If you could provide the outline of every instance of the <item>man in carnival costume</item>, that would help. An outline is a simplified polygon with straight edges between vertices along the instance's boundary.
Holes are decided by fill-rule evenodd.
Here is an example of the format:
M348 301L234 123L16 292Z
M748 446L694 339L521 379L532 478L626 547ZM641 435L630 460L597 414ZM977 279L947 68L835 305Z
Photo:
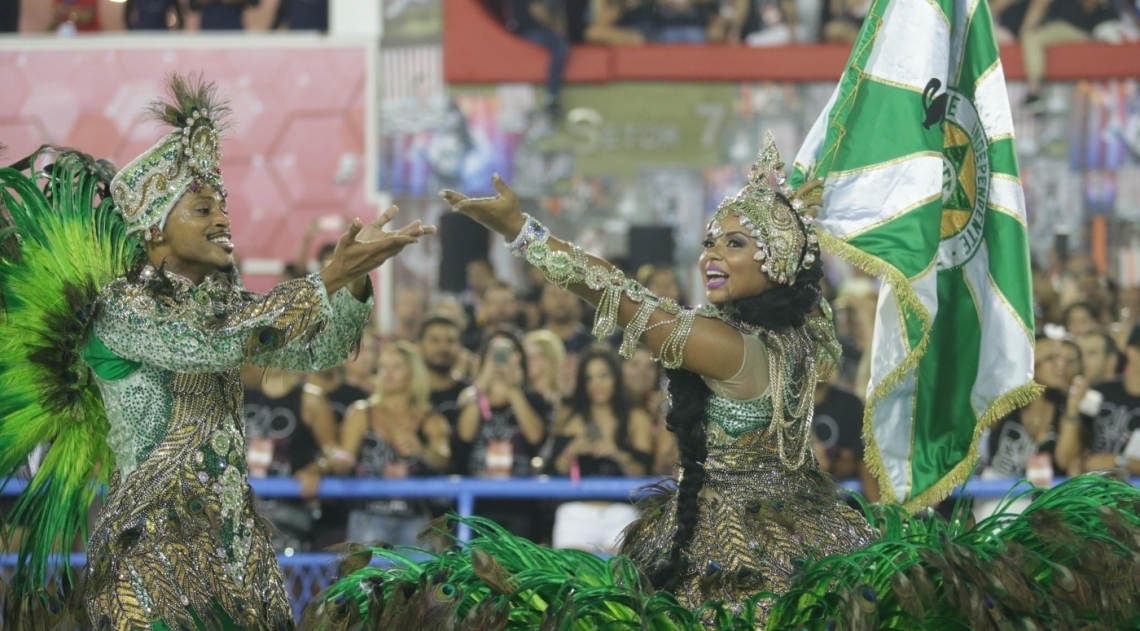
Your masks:
M384 231L394 208L366 227L357 219L339 241L332 262L318 274L280 284L265 296L243 291L235 268L219 145L228 108L216 98L215 85L174 76L169 83L171 102L152 105L152 114L175 129L115 175L111 165L70 151L52 150L54 162L37 174L37 155L16 168L0 169L4 203L0 279L7 316L0 326L0 475L11 476L36 443L53 442L46 458L9 515L10 527L22 529L19 564L6 596L5 621L14 629L43 628L71 621L84 628L130 631L137 629L292 629L292 612L265 524L254 512L246 471L240 366L245 363L295 370L321 370L344 362L360 335L373 305L368 273L434 228L416 222L396 232ZM97 488L92 481L109 485L101 515L89 541L85 587L68 595L70 580L49 580L47 555L86 531L87 508Z
M673 407L665 423L677 438L682 474L675 487L666 486L641 502L641 518L627 529L621 555L607 560L580 551L547 549L510 535L485 519L466 520L479 536L457 548L443 520L422 533L443 552L426 562L385 548L355 550L341 580L307 609L301 628L325 631L354 628L427 631L456 625L473 629L677 630L720 629L987 629L1136 628L1140 620L1140 492L1120 480L1087 475L1041 493L1021 516L1000 514L971 528L961 512L950 523L923 513L915 518L897 506L868 507L861 516L841 502L834 481L821 473L809 447L814 388L829 372L838 354L827 306L821 299L819 241L808 210L819 201L818 180L796 190L786 187L779 157L769 135L745 189L722 203L703 238L700 266L709 305L688 309L652 294L610 264L554 237L547 228L522 212L513 190L495 176L496 198L471 199L450 190L440 193L452 206L505 237L511 250L542 270L548 279L598 307L593 333L601 339L623 328L622 354L628 356L643 342L668 370ZM390 568L365 567L369 554L383 555Z

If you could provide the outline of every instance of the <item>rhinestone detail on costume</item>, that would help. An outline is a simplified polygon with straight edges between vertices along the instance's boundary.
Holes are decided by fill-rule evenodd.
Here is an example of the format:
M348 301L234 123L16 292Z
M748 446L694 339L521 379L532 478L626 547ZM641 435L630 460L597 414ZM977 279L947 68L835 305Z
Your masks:
M158 621L170 628L196 628L195 617L215 629L213 615L220 608L243 628L291 628L292 613L267 530L257 521L246 479L243 400L238 367L246 362L295 370L315 370L344 362L371 312L371 300L362 303L344 290L329 298L322 282L316 276L283 283L263 297L222 282L208 281L196 287L178 276L168 275L172 288L157 290L157 272L147 269L135 283L121 278L103 289L93 335L122 360L139 364L132 374L111 381L96 379L107 405L117 469L102 513L90 539L85 597L91 620L108 620L115 631L151 627ZM261 339L266 329L275 332L268 344Z

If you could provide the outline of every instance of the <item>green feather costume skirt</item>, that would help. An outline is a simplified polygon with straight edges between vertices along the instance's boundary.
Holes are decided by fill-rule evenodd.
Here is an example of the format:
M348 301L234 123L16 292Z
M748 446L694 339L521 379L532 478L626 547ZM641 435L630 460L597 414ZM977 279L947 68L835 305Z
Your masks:
M462 545L448 534L457 520L438 521L424 531L439 552L355 545L341 562L341 579L326 590L306 611L300 626L304 631L388 630L646 630L910 630L1114 630L1140 628L1140 490L1114 478L1086 474L1048 490L1032 489L1007 499L1033 494L1032 504L1018 516L1000 512L974 525L964 501L948 521L930 511L914 517L896 506L866 505L865 518L878 537L871 544L850 552L803 558L801 567L776 591L759 591L745 599L745 605L714 600L688 607L675 594L654 590L635 560L625 555L607 559L575 550L552 550L512 536L491 522L476 518L465 520L478 536ZM369 564L379 556L387 567Z

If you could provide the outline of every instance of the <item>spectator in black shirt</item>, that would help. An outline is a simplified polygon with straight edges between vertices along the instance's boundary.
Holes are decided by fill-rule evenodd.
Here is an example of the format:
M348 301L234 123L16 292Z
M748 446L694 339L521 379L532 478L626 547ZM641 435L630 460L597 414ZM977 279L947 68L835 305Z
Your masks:
M129 30L168 30L172 24L174 29L180 30L184 28L183 17L179 0L126 0L124 7L124 19L125 27Z
M1130 475L1140 475L1140 323L1130 331L1125 350L1127 368L1122 379L1097 385L1096 390L1103 396L1099 413L1095 418L1079 424L1075 421L1063 424L1057 452L1060 458L1063 445L1065 455L1072 457L1071 473L1076 474L1103 469L1116 468L1127 470Z
M644 409L632 406L623 383L623 373L620 361L611 348L600 345L590 349L583 357L574 393L568 400L563 419L554 442L554 469L557 474L586 477L599 476L640 476L648 474L653 463L653 443L651 417ZM561 505L556 512L552 542L555 548L574 548L594 552L616 553L618 536L636 517L636 512L628 502L572 502Z
M1087 390L1087 383L1081 375L1080 351L1073 338L1038 336L1035 351L1035 381L1045 387L1045 392L1027 405L1008 414L996 422L983 440L983 467L980 474L983 479L1009 479L1028 478L1036 485L1050 484L1055 477L1067 475L1071 469L1071 458L1064 449L1063 434L1067 425L1076 430L1081 424L1079 405ZM978 500L973 508L974 519L985 519L1003 504L1002 499ZM1022 511L1030 503L1026 497L1011 503L1004 511L1015 513Z
M329 414L333 419L336 429L335 436L340 434L347 411L355 404L368 398L370 393L345 381L345 365L327 370L308 374L303 389L302 414ZM322 500L321 505L321 515L316 525L313 540L313 549L322 549L346 539L345 526L348 518L347 503L342 500ZM332 470L343 469L354 461L354 457L337 444L326 444L322 452Z
M421 324L419 332L419 348L426 366L433 412L444 417L454 432L458 424L460 408L459 399L464 390L471 384L457 375L456 366L463 350L460 340L461 324L443 313L430 313Z
M543 0L509 0L507 4L507 27L520 36L547 49L551 55L547 78L547 94L546 109L555 118L560 110L559 100L565 66L570 52L570 45L566 35L561 32L550 8Z
M303 30L328 31L329 4L327 0L280 0L273 24L272 29L286 28L290 30Z
M652 433L651 418L645 410L631 405L624 386L622 366L611 349L600 344L585 354L580 365L576 389L569 399L555 441L554 469L560 475L569 475L575 465L583 476L646 476L652 465Z
M1072 472L1080 451L1080 429L1082 425L1080 405L1088 390L1088 382L1081 374L1081 362L1080 349L1073 338L1067 335L1056 339L1041 334L1036 341L1034 381L1046 388L1044 393L1024 407L1011 413L999 421L990 432L987 467L983 472L995 477L1021 477L1026 475L1029 457L1039 454L1048 455L1056 476L1065 475Z
M20 0L0 0L0 33L13 33L18 32L19 28Z
M200 26L201 30L240 30L244 29L243 18L244 11L248 7L258 6L259 0L190 0L190 10L201 12L201 21Z
M340 446L353 457L352 466L358 477L391 479L437 475L445 471L451 460L450 429L442 416L431 412L426 368L415 345L403 341L398 341L387 345L379 360L380 369L376 395L351 407L345 424ZM348 539L367 544L380 539L396 545L414 545L417 533L431 517L430 502L388 498L359 503L348 518Z
M466 464L463 474L482 477L503 478L530 476L534 474L533 462L545 438L550 421L550 408L543 397L529 388L525 354L518 336L509 329L498 329L489 334L480 355L480 373L475 383L473 400L463 407L459 418L455 457L457 462ZM478 500L474 511L497 522L515 535L537 539L534 502L490 500Z
M812 447L821 469L838 479L858 478L863 486L863 495L873 502L880 498L877 482L867 469L864 459L864 445L862 439L864 408L862 401L852 393L832 384L822 383L815 390L815 407L812 422L813 441Z
M311 550L315 523L321 514L320 503L314 499L318 492L322 476L329 471L329 462L323 455L323 447L335 448L336 440L331 414L313 408L305 409L302 405L302 374L250 366L243 367L245 431L249 477L292 477L301 483L301 500L257 500L258 513L274 524L278 532L274 537L275 550Z

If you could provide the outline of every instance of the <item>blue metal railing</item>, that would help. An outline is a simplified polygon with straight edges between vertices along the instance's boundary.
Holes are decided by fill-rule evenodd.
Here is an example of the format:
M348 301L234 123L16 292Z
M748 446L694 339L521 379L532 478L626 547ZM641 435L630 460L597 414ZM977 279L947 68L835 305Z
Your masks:
M473 516L476 498L575 500L608 500L621 501L637 497L637 490L659 478L588 478L575 482L567 478L538 477L534 478L486 479L452 477L388 479L324 478L321 483L318 496L323 499L444 498L456 501L456 512L462 516ZM335 579L337 556L329 553L302 552L277 556L297 615L315 594ZM1029 488L1026 482L1017 480L986 480L972 478L954 491L954 495L966 493L980 499L994 499L1002 497L1015 487ZM267 498L297 498L300 494L300 484L289 478L254 479L249 482L257 495ZM0 578L10 578L9 569L15 566L16 554L0 554ZM26 487L25 481L10 479L0 492L0 496L14 496ZM85 566L85 554L71 553L68 560L72 568ZM844 489L858 491L862 488L857 480L844 480L839 483ZM470 540L470 528L461 523L456 534L463 541ZM1140 486L1140 477L1131 479L1133 486ZM1054 486L1065 480L1055 479Z
M541 476L532 478L488 479L452 476L444 477L393 479L329 478L322 479L318 496L323 499L426 498L448 498L456 501L456 512L461 516L472 516L476 498L576 500L593 499L622 501L635 496L639 488L658 480L650 477L586 478L574 483L569 478ZM956 496L963 491L977 498L988 499L1000 498L1013 488L1023 482L1015 480L986 480L972 478L953 492ZM250 478L250 484L257 495L267 498L297 498L300 494L300 484L289 478ZM26 487L23 480L11 480L0 491L0 495L16 495ZM857 480L844 480L839 483L844 489L858 491L862 488ZM457 534L464 542L470 538L470 530L461 524ZM1132 478L1132 484L1140 487L1140 478ZM1054 486L1065 480L1060 477L1054 481Z

